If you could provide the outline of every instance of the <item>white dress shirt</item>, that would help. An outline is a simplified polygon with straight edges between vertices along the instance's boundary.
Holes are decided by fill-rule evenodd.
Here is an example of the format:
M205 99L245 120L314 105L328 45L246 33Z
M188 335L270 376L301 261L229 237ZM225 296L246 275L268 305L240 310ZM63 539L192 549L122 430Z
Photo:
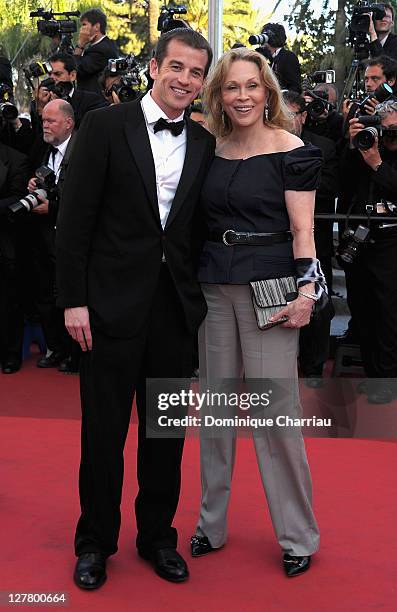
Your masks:
M179 136L175 136L168 130L164 130L154 133L154 126L158 119L163 118L170 121L165 114L153 99L150 91L141 99L141 105L145 119L154 161L159 212L161 224L164 229L180 179L184 162L186 149L186 126ZM185 114L182 113L174 122L182 120Z
M59 176L61 168L61 164L67 147L71 137L71 134L65 141L56 147L57 151L55 156L51 153L49 157L48 163L48 167L54 171L55 175L55 183L57 183L59 179Z

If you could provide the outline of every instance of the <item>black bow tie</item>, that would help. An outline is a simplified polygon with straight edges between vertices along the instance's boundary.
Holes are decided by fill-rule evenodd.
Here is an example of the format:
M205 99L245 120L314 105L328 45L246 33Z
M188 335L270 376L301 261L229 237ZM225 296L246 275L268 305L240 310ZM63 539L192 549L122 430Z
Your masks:
M167 122L164 118L160 118L154 125L154 132L157 133L157 132L165 129L170 131L174 136L178 136L182 133L185 124L184 120L177 122Z

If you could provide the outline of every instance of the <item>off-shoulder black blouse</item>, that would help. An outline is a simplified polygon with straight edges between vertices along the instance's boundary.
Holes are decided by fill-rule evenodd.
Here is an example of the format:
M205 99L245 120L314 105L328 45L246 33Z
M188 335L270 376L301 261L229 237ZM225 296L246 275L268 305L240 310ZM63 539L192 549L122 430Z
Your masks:
M285 200L285 190L310 191L316 189L319 183L322 163L322 153L317 147L308 144L291 151L257 155L243 160L232 160L220 157L215 157L202 189L201 205L209 234L221 234L228 229L249 232L277 232L289 230L290 225ZM205 244L200 261L199 280L206 283L224 283L243 284L251 281L294 274L294 264L291 242L267 246L227 246L222 243L209 240Z

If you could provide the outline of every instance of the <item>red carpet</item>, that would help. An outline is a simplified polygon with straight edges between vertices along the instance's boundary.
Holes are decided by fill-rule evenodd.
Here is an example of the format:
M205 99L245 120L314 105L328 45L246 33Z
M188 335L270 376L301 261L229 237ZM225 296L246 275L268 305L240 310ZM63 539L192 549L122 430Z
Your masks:
M118 553L108 563L108 581L100 591L86 593L77 589L71 579L74 563L72 547L74 527L78 515L77 474L79 457L78 378L35 369L32 360L17 375L0 377L0 461L1 478L0 511L2 525L0 591L69 593L69 610L157 611L163 609L198 612L298 610L320 612L371 610L395 610L397 590L395 573L397 492L396 488L396 444L387 442L341 439L307 439L314 484L316 512L322 535L321 551L314 557L311 572L292 580L285 579L280 566L280 552L271 528L251 441L240 438L229 523L229 540L225 549L200 559L189 559L188 541L196 521L199 502L199 460L197 439L188 439L186 446L182 495L176 522L180 536L179 550L188 560L191 573L190 581L181 585L170 584L157 577L145 562L137 558L134 547L135 525L132 510L136 489L135 472L136 426L131 427L126 454L125 486L123 500L123 522Z

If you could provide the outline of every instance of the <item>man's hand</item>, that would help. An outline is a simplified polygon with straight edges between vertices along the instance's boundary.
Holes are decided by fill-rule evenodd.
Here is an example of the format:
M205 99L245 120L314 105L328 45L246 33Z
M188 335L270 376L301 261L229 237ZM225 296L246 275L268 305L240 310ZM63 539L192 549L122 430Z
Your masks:
M28 185L28 189L29 193L31 193L36 190L37 186L37 182L36 184L37 179L34 177L30 179Z
M50 91L46 88L45 87L41 87L36 90L35 94L36 104L36 109L38 114L41 115L42 111L43 110L45 105L51 100L51 95Z
M66 328L72 338L80 344L81 348L84 352L92 350L92 337L90 327L88 307L84 306L82 307L66 308L64 315Z
M373 170L379 166L383 162L379 152L378 143L378 139L376 136L374 145L370 149L366 150L359 150L362 156L367 165L371 167Z
M350 120L349 125L349 136L351 144L353 140L357 133L364 129L364 125L360 123L358 118L356 117L355 117Z
M39 196L38 199L43 203L37 206L38 207L33 208L31 212L37 214L41 215L44 214L48 214L49 210L49 203L48 199L43 198Z
M370 37L370 41L372 42L378 38L376 33L375 28L373 17L373 13L366 13L368 14L370 18L369 25L369 30L368 30Z
M375 108L379 103L379 102L376 98L372 97L365 103L364 108L365 110L367 115L370 115L375 114Z
M82 25L79 32L78 45L83 48L88 44L94 40L95 36L96 35L91 35L87 30L88 26L86 25Z

